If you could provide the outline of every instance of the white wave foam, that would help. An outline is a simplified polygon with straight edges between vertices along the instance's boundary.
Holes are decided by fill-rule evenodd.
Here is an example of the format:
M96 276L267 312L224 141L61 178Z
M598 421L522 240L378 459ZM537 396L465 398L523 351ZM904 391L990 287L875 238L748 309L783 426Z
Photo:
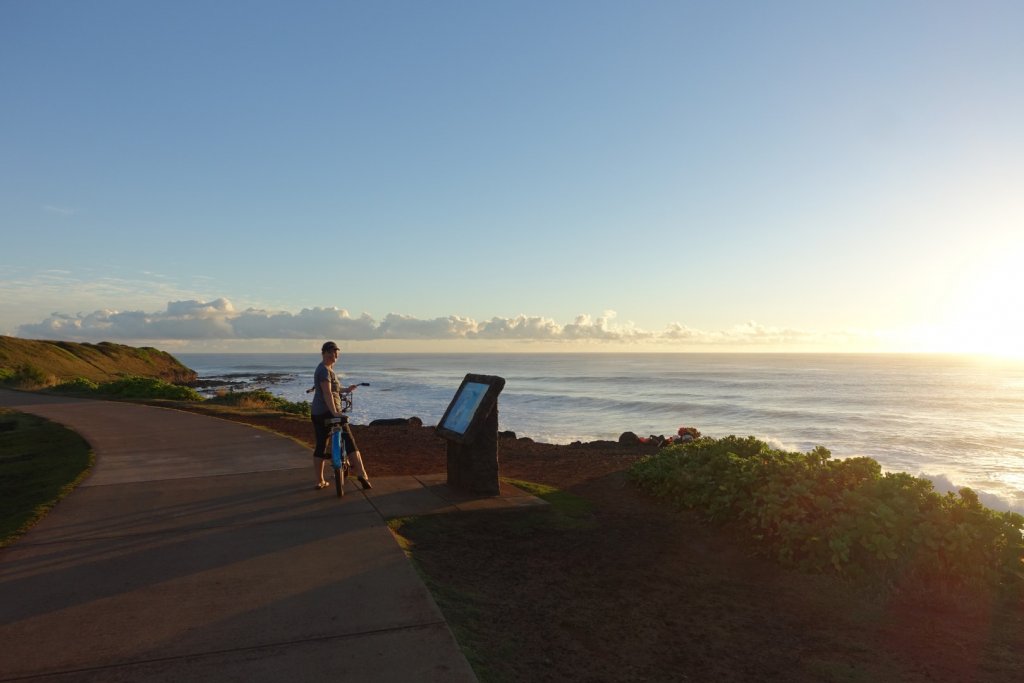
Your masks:
M782 439L775 437L758 437L772 448L782 451L791 452L798 452L802 450L799 447L784 441Z
M970 487L977 495L980 502L990 509L1001 512L1006 511L1011 511L1024 514L1024 502L1017 498L1008 498L994 493L983 491ZM931 482L934 488L938 493L943 494L950 492L958 493L962 487L956 484L946 474L931 474L921 472L918 476Z

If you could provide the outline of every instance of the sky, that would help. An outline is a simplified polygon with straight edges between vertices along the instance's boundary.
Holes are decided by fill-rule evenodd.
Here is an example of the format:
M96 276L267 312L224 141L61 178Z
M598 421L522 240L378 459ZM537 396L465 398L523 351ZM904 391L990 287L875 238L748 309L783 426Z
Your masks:
M0 335L152 345L171 351L305 351L330 338L352 351L943 351L1014 354L1024 333L1024 53L1024 4L1016 0L835 2L755 1L277 2L0 0Z

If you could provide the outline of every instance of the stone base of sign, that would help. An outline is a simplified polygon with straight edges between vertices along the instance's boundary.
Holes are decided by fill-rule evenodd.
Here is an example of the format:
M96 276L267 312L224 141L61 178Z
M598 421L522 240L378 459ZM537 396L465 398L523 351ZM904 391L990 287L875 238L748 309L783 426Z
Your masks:
M498 475L498 410L496 404L479 430L472 443L460 444L451 440L447 441L447 485L456 490L478 495L491 495L496 496L500 494Z

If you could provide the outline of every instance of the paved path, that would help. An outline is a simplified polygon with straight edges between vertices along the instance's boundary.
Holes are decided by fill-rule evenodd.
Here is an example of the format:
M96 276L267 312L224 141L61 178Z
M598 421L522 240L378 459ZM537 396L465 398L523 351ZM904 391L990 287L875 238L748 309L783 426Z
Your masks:
M38 414L71 427L90 442L98 458L92 475L22 539L0 552L0 681L317 681L475 681L474 676L431 597L391 535L378 509L391 504L400 508L405 486L399 480L373 490L376 502L352 488L339 500L332 489L313 491L310 451L287 438L227 421L183 412L130 404L82 400L0 391L0 405ZM414 493L423 496L431 482L421 482Z

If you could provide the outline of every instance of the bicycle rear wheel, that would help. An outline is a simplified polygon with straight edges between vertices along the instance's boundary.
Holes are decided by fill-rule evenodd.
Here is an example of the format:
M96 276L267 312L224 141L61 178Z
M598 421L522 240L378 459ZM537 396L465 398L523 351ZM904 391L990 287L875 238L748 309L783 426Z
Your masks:
M344 494L344 478L343 468L334 468L334 476L337 495L340 499Z

